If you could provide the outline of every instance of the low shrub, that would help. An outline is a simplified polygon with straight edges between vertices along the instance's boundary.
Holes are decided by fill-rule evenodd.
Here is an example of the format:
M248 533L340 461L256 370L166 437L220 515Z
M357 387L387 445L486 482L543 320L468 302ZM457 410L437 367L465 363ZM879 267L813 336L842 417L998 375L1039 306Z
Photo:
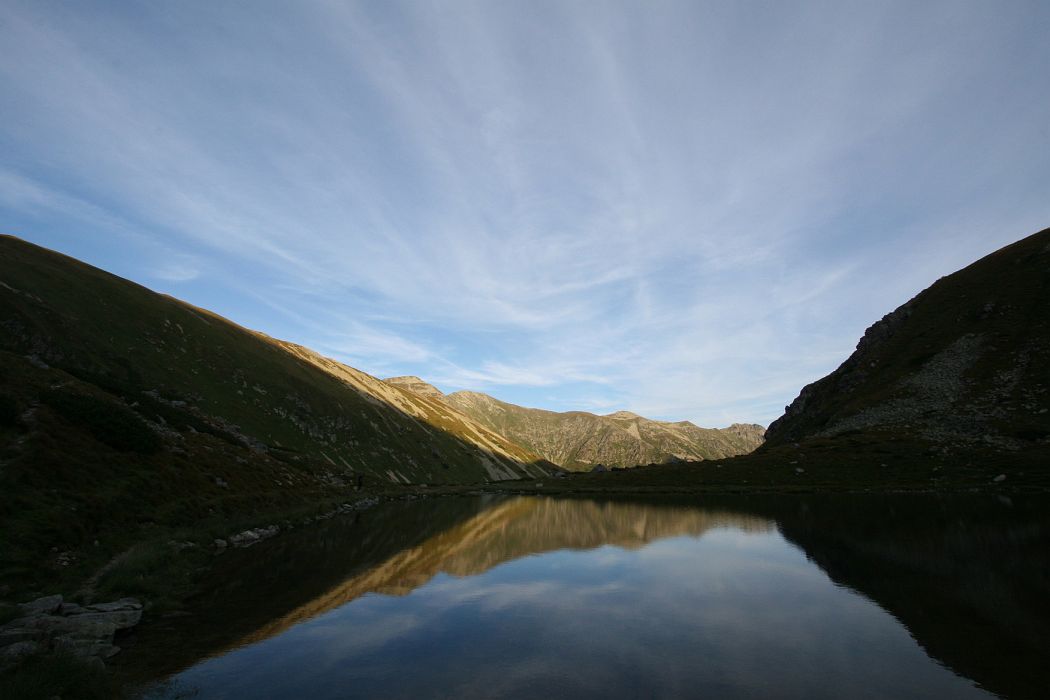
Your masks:
M98 440L118 450L149 454L157 452L163 446L160 437L133 411L124 405L87 394L78 393L65 389L50 389L41 393L41 400L68 421L85 428Z

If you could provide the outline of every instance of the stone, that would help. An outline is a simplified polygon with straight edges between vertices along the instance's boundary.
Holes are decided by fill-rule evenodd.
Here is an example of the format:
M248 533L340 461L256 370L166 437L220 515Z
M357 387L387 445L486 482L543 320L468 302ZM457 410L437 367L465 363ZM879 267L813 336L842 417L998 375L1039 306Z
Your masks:
M102 658L109 658L119 652L120 648L112 644L112 640L103 638L77 638L69 636L65 636L54 639L54 649L81 658L95 657Z
M31 628L15 627L0 630L0 649L5 648L14 644L30 641L38 641L44 637L43 631Z
M228 538L230 544L236 547L245 547L250 546L264 539L274 536L280 531L280 526L273 525L268 527L262 528L249 529ZM332 513L327 516L331 517Z
M41 631L44 635L53 637L66 636L74 636L78 638L100 638L111 637L117 628L116 621L104 619L105 613L93 613L85 615L77 615L68 617L50 616L38 616L22 622L22 626L27 628Z
M107 625L112 625L115 630L133 627L140 622L142 614L141 608L100 612L91 612L69 617L64 619L72 621L79 625L92 625L96 624Z
M252 530L247 530L229 537L229 543L236 547L245 547L255 543L259 540L259 536Z
M87 609L77 604L73 603L64 602L60 608L59 613L64 616L68 616L87 612Z
M223 539L215 539L213 543L215 547L219 549L225 549L228 545L227 541Z
M63 597L60 595L52 595L43 597L27 603L20 604L20 608L27 614L31 615L36 614L53 614L59 609L63 602Z
M98 612L105 612L128 611L141 610L143 606L136 598L123 598L113 602L107 603L92 604L86 607L87 610Z
M995 483L1000 483L1006 480L1006 478L1007 478L1005 474L999 474L999 475L995 477L992 481Z
M12 644L0 649L0 667L16 664L26 658L44 651L44 647L40 642L34 641L23 641Z

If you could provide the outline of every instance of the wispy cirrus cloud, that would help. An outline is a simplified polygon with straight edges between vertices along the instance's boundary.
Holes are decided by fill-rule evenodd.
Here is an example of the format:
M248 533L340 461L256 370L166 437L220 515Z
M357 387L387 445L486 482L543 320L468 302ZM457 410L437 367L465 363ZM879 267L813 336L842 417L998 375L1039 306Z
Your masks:
M802 386L841 362L865 327L938 277L1046 224L1050 106L1039 67L1050 59L1040 28L1050 25L1050 10L969 2L807 3L789 8L747 3L530 3L258 3L250 13L232 5L189 2L132 12L118 6L15 1L0 8L0 98L5 116L0 128L0 197L5 229L137 279L175 285L170 291L274 335L302 342L376 374L419 373L447 389L485 389L505 399L551 407L602 406L703 423L771 420Z

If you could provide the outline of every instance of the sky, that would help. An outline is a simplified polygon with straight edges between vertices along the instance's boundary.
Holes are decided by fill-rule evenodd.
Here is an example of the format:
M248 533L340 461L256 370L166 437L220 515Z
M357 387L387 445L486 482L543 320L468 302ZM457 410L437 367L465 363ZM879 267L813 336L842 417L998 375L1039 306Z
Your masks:
M446 391L475 389L524 406L605 413L621 410L712 427L776 419L804 385L830 372L849 355L865 328L942 276L1050 224L1050 9L1046 0L761 2L429 1L406 2L69 2L4 0L0 10L0 229L216 312L242 325L300 343L377 376L417 374Z

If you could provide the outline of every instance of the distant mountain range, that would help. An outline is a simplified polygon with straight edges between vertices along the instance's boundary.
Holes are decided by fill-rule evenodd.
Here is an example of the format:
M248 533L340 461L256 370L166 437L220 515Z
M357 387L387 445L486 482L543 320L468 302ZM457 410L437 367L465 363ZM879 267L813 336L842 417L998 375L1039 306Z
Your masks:
M646 464L717 459L749 453L763 443L764 427L752 424L735 424L723 429L701 428L687 421L675 422L655 421L624 411L602 416L580 411L558 412L523 407L501 401L483 393L460 391L446 395L417 376L388 378L386 382L425 397L442 401L509 440L568 470L585 471L600 465L607 467L629 467Z

